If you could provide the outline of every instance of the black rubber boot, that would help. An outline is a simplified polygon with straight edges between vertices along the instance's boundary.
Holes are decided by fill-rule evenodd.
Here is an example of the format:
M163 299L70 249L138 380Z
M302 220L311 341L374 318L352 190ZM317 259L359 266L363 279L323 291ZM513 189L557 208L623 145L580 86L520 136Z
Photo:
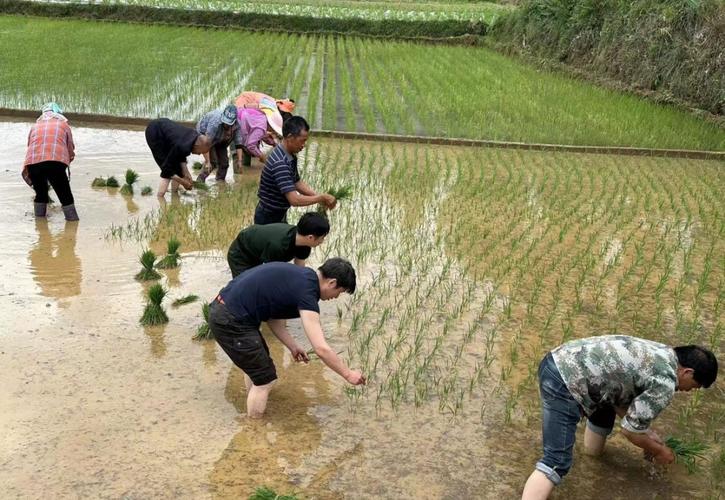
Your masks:
M62 209L64 213L66 222L67 221L78 221L79 217L75 208L74 204L70 204L72 205L63 206Z
M35 217L46 217L47 211L47 203L41 203L35 202L34 205L34 213Z

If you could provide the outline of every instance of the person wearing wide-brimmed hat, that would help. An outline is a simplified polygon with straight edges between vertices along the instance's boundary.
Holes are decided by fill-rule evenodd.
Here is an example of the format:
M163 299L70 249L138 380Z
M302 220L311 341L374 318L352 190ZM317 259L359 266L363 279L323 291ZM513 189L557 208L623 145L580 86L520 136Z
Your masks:
M263 143L275 147L282 135L282 118L279 112L266 108L259 109L249 108L238 108L237 116L239 127L233 142L236 151L235 158L235 171L241 172L243 165L250 166L252 157L257 158L264 165L267 156L261 147ZM240 148L244 155L238 155Z
M34 202L34 213L36 217L46 217L48 201L48 184L52 186L59 198L66 220L76 222L79 218L74 203L74 198L71 190L69 175L65 173L75 156L75 147L71 130L67 120L58 104L51 102L42 107L40 116L31 128L28 138L26 155L23 166L23 178L30 183L36 194Z
M197 181L204 182L207 177L216 169L216 180L220 181L225 179L229 164L229 159L227 148L233 140L239 129L237 118L237 109L235 105L231 104L221 109L217 109L210 112L203 116L196 126L197 131L210 137L212 141L212 147L208 155L205 155L205 165L202 171L197 178Z

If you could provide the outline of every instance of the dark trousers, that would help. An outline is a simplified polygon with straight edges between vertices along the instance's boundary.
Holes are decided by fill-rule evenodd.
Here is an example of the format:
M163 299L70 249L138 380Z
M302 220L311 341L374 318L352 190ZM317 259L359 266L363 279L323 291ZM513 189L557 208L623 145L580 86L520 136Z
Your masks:
M284 222L287 223L287 210L270 210L262 207L261 203L258 203L254 215L254 224L261 225Z
M31 180L33 188L36 194L35 203L48 203L49 199L48 192L48 182L52 186L57 195L62 206L74 205L74 200L66 170L67 166L61 162L53 161L47 161L34 164L28 166L28 173Z

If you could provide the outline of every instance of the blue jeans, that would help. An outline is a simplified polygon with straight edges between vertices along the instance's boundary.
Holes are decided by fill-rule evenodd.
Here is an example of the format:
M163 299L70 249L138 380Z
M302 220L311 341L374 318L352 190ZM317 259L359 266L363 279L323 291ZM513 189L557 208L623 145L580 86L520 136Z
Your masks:
M542 427L544 456L537 462L536 469L543 473L553 484L558 485L561 481L563 476L567 474L573 462L573 451L577 426L583 415L583 411L579 404L575 401L563 380L550 352L549 352L540 363L538 373L541 399L542 403Z

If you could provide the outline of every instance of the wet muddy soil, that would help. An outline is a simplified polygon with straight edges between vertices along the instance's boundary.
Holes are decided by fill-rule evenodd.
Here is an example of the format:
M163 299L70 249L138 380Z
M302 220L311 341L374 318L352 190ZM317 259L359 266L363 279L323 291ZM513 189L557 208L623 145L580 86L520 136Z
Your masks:
M191 340L201 319L199 302L171 309L172 299L193 293L205 299L213 297L229 278L222 250L184 252L180 269L163 272L170 299L165 304L171 321L163 327L144 328L139 325L146 287L132 278L139 269L138 258L147 244L106 238L110 225L119 225L159 208L155 195L124 197L115 192L90 188L93 177L115 175L120 179L128 167L140 172L139 186L157 187L158 172L140 131L76 128L77 160L73 163L71 183L81 221L66 224L57 203L45 221L32 216L32 192L19 177L29 123L0 123L0 186L4 199L0 207L0 306L0 481L3 498L246 498L257 486L268 485L282 492L295 492L303 498L409 498L413 499L516 498L539 453L540 435L537 417L508 426L502 422L498 397L483 390L454 416L440 412L437 403L401 404L395 411L362 398L355 404L344 393L342 381L318 361L298 366L274 339L267 336L280 375L264 419L252 422L245 417L245 390L241 375L215 343ZM570 476L556 498L703 498L708 483L677 470L653 479L650 468L620 435L602 460L586 459L580 452ZM336 304L323 304L322 317L332 346L347 348L346 329L335 327ZM304 338L298 322L289 321L294 336ZM199 194L182 195L183 204Z

